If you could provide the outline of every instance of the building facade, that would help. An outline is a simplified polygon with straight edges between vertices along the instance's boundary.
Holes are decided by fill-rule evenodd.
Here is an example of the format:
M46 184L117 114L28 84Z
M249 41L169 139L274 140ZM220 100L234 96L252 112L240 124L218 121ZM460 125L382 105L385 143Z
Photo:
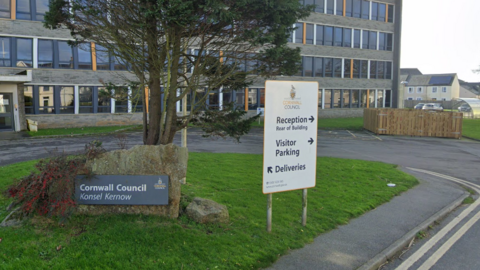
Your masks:
M460 97L460 86L457 74L424 74L422 75L402 75L404 91L404 100L444 101L451 101Z
M48 8L48 0L0 0L0 130L21 130L26 128L25 118L39 121L39 128L129 124L141 123L142 101L123 100L106 98L99 95L104 83L122 84L133 76L127 69L127 64L117 60L107 53L94 53L98 48L95 43L85 43L73 48L66 42L72 38L68 30L50 30L43 27L43 17ZM296 76L278 77L277 80L316 81L320 84L319 99L320 116L325 117L361 115L363 108L372 107L396 107L400 99L400 53L402 0L367 1L363 0L303 0L304 5L316 5L315 11L303 21L298 22L290 40L289 46L301 48L303 66ZM238 107L255 113L257 108L264 106L264 79L256 78L251 86L244 90L227 93L210 93L207 102L212 106L221 106L224 101L234 101Z

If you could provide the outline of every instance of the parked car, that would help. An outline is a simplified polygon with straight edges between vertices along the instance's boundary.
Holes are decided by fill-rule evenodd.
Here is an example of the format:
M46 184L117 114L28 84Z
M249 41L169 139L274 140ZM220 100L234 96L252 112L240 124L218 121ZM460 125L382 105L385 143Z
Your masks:
M459 107L458 108L458 112L469 112L471 111L471 107L467 104L463 104Z
M436 103L426 103L422 108L422 110L432 111L436 111L443 112L444 109L443 108L440 104Z
M421 110L425 104L423 103L419 103L413 107L415 108L413 109L417 109Z

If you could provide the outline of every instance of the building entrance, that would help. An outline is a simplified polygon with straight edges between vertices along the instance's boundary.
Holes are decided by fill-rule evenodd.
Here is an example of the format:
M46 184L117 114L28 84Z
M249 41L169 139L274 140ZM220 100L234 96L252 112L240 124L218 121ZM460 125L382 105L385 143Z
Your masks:
M12 94L2 93L0 93L0 132L5 131L13 131L14 129L14 120L13 103Z

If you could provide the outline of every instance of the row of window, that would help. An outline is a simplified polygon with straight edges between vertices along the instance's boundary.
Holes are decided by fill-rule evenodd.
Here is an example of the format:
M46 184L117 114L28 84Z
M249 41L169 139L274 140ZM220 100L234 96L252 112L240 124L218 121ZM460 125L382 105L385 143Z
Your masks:
M303 61L302 70L296 75L306 77L324 77L361 79L392 79L392 62L386 61L363 60L351 59L335 58L313 57L308 57L304 56Z
M49 0L16 0L16 18L20 20L26 20L43 21L45 14L49 9L48 4L49 6ZM0 0L0 18L11 18L11 0Z
M74 69L87 69L92 70L92 51L90 43L84 43L73 47L69 45L67 41L58 40L38 39L38 46L34 48L33 43L33 39L26 38L6 37L0 36L0 67L22 67ZM127 65L121 61L119 61L100 46L96 45L96 68L99 70L127 70ZM37 57L36 61L37 65L34 65L34 50L35 50Z
M391 90L359 90L355 89L333 90L327 90L320 90L319 101L319 107L324 109L337 108L386 108L391 107L392 98L391 94Z
M416 89L416 93L423 93L423 87L417 87ZM414 87L409 87L408 89L408 93L414 93ZM437 93L438 91L438 87L432 87L432 93ZM447 87L441 87L442 94L443 93L447 93Z
M361 0L298 0L305 5L315 5L314 12L321 13L330 14L348 17L359 18L369 20L379 21L393 23L394 21L394 6L389 4L379 3L373 1Z
M392 51L393 49L393 34L381 32L339 27L320 25L305 23L296 23L296 29L293 34L293 38L288 39L290 42L316 45L331 46L377 50ZM304 27L306 28L304 32Z
M447 101L447 99L445 98L440 98L442 99L438 99L439 100L443 101ZM423 100L421 97L418 97L414 100ZM430 98L432 99L428 99L431 100L436 101L437 100L437 98ZM415 99L411 97L410 97L406 100L413 100Z
M124 113L128 112L128 98L126 94L122 93L116 96L116 100L112 100L110 97L102 96L101 91L104 87L78 87L78 100L76 100L75 86L24 86L25 114L75 114L75 106L78 106L78 113ZM141 98L137 98L132 103L133 111L142 111L143 102ZM114 107L110 106L114 101Z

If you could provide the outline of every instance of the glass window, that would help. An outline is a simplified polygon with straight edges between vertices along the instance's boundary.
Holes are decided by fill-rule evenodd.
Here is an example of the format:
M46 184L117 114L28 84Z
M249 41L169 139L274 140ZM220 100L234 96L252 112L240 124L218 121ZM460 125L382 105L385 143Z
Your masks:
M369 38L369 47L367 48L374 50L378 49L377 48L377 32L372 31L368 32L370 33Z
M324 45L329 46L333 46L333 27L329 26L325 26L324 31Z
M361 18L361 0L351 0L353 1L352 5L353 5L352 9L353 9L352 17L357 18Z
M342 76L342 60L344 60L339 58L335 58L333 59L334 71L334 75L333 77L337 78L341 78Z
M368 60L361 60L361 61L360 78L365 79L369 78L368 77Z
M386 64L385 79L392 79L392 62L385 62Z
M316 4L315 12L322 13L324 13L325 9L324 8L324 4L325 4L324 0L315 0L315 6Z
M38 42L38 68L53 68L53 41L51 40L45 40L39 39Z
M10 43L11 45L11 39L7 37L0 37L0 66L3 67L10 67L11 65L11 48Z
M353 15L353 5L352 1L354 0L345 0L345 16L348 17L352 17Z
M384 79L385 77L385 62L383 61L377 61L377 79Z
M393 49L393 34L389 33L387 34L386 35L386 50L388 51L392 51Z
M343 47L351 47L352 45L352 29L348 28L344 28L343 31Z
M371 20L377 21L378 19L378 3L374 2L372 2L371 15Z
M378 5L378 21L386 22L386 4L380 3Z
M370 61L370 79L377 79L377 61Z
M445 93L447 92L447 87L442 87L442 92Z
M357 108L359 107L360 97L360 91L358 90L351 90L351 108Z
M437 87L432 87L432 93L437 93Z
M323 77L323 58L319 57L316 57L315 60L315 72L314 76L317 77Z
M245 90L238 90L240 91L235 91L235 103L237 108L244 109L245 107Z
M260 107L265 107L265 88L261 88L260 90L259 88L260 94ZM225 97L224 95L224 100L226 100Z
M393 23L394 19L394 6L392 5L388 5L388 18L387 22L392 23Z
M23 39L17 38L17 62L16 66L19 67L32 67L33 65L33 51L32 49L33 43L32 39Z
M95 45L95 50L97 65L97 70L110 70L110 59L109 52L103 47L99 45Z
M248 109L251 110L256 110L258 106L257 101L257 93L258 89L248 89Z
M295 43L298 43L303 44L303 23L296 23L295 26L296 26L295 35Z
M362 108L366 108L367 102L368 102L367 95L367 91L369 90L360 90L360 107Z
M318 106L320 110L322 106L322 95L323 97L322 93L322 89L319 89L318 94Z
M354 42L353 46L354 48L358 48L362 47L360 45L361 36L360 38L361 30L357 29L355 29L354 32L354 38L353 42Z
M306 44L314 44L314 25L312 24L306 24Z
M74 87L68 87L62 86L60 89L60 113L65 114L73 114L74 112Z
M384 99L383 95L384 97L384 91L382 90L378 90L377 93L377 108L383 108Z
M16 3L16 19L23 20L31 20L31 11L30 0L17 0Z
M304 75L306 77L312 77L313 75L313 57L304 57L303 65Z
M79 87L79 113L93 113L93 87Z
M362 33L362 49L368 49L369 47L369 31L365 30L363 30Z
M327 14L334 14L334 6L335 0L327 0L327 5L326 10L327 8Z
M380 32L379 35L379 48L377 49L382 50L386 50L386 33L384 33Z
M49 11L49 6L48 8L49 2L49 0L37 0L35 1L36 5L36 16L35 20L39 21L43 21L45 13Z
M422 87L418 87L417 89L417 93L422 93Z
M334 46L337 46L342 47L343 43L343 28L339 27L335 27L335 41Z
M325 99L324 103L325 109L329 109L332 108L332 103L331 105L332 97L332 91L334 90L325 90Z
M98 105L97 112L100 113L110 113L111 111L111 102L110 104L111 99L108 92L105 92L108 90L104 87L99 87L97 88L98 94Z
M324 58L324 65L325 77L333 77L333 59L331 58Z
M55 113L54 102L54 87L52 86L39 86L39 113L42 114Z
M133 89L132 90L132 96L131 101L132 109L132 113L135 112L142 112L143 110L143 103L144 105L143 95L141 91L146 91L143 89L141 89L137 87Z
M351 67L352 67L351 63L351 59L344 59L344 78L351 78Z
M336 0L336 15L343 16L343 1L345 0Z
M333 90L333 108L340 108L341 106L341 90Z
M11 16L10 11L10 7L11 1L9 0L0 0L0 18L10 18Z
M350 108L350 90L343 90L341 96L342 94L341 107L344 108Z
M34 114L34 109L33 90L33 86L24 86L24 100L25 110L25 114Z
M385 102L385 106L386 108L390 108L391 106L391 90L385 90L385 98L384 96Z
M408 93L413 93L414 91L413 92L413 87L409 87L408 89Z
M324 45L324 26L320 25L317 25L316 28L316 45Z
M91 48L91 44L89 43L83 43L78 45L77 49L78 55L78 68L81 69L92 69L92 63Z
M354 60L353 63L353 78L360 78L360 71L361 61L359 60Z
M122 88L117 88L115 91L114 97L115 99L115 113L128 113L128 89L125 87L120 87Z
M73 51L71 46L65 41L58 41L58 49L59 65L58 63L59 68L69 69L73 69Z
M127 70L127 65L125 61L117 56L114 56L112 59L112 61L114 65L114 70ZM243 67L244 69L244 64Z
M370 5L370 1L364 0L362 0L361 13L362 14L361 17L363 19L369 19Z

